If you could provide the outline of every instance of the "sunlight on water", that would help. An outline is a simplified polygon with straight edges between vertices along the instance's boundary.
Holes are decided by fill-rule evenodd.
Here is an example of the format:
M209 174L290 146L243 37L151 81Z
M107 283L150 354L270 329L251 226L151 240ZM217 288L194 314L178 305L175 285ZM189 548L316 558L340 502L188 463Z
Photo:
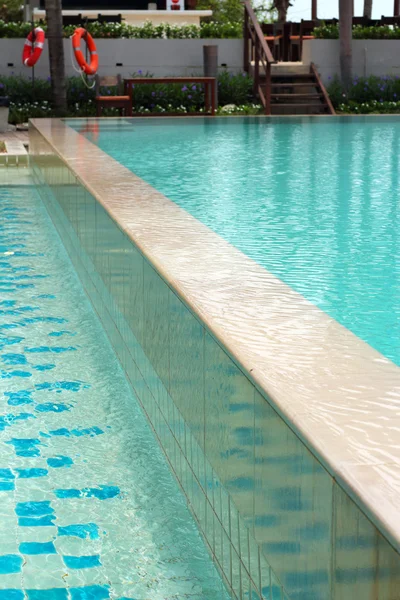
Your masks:
M99 136L96 142L105 151L152 185L390 359L400 366L400 227L399 188L400 120L394 118L338 119L243 120L235 118L208 120L141 120L101 123ZM78 130L83 126L75 123Z

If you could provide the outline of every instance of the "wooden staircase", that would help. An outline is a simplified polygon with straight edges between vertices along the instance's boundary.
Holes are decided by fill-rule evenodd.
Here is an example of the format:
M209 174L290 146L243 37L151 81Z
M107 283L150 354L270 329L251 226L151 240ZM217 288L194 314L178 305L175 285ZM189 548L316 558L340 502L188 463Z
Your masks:
M264 107L266 115L334 115L335 112L327 92L313 63L306 65L302 63L276 62L267 44L249 0L244 0L244 68L253 78L253 91Z
M326 90L313 64L308 66L300 63L280 63L272 65L271 73L271 115L292 115L335 114L333 107Z

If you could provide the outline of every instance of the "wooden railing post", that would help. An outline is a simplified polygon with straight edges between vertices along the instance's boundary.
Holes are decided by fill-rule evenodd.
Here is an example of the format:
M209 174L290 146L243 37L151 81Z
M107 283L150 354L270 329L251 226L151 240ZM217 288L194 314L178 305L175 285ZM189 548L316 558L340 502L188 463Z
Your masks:
M249 0L244 0L245 9L244 20L244 69L250 72L254 60L253 83L254 96L259 96L267 114L271 114L271 64L276 62L266 41L262 30ZM265 71L266 78L265 89L265 95L260 85L260 61Z
M267 62L266 71L265 93L265 114L270 116L271 112L271 64Z
M249 24L248 15L246 5L244 8L244 24L243 41L244 45L243 52L243 68L245 72L249 72L249 34L248 30Z
M259 65L260 61L259 42L258 37L255 38L255 42L254 71L254 93L255 97L258 93L259 85Z

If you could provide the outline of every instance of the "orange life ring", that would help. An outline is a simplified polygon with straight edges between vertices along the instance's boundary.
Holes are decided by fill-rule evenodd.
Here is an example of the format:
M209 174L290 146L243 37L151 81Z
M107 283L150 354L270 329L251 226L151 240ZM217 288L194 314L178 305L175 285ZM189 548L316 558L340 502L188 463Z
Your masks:
M27 37L24 45L22 57L23 64L28 67L32 67L36 64L40 57L44 46L45 38L45 34L44 30L40 27L36 27L33 32L31 31Z
M88 75L95 75L98 69L98 56L95 43L91 35L83 28L79 26L75 31L71 39L73 48L77 62L81 69ZM82 37L85 39L90 55L90 65L86 62L82 51L80 45Z

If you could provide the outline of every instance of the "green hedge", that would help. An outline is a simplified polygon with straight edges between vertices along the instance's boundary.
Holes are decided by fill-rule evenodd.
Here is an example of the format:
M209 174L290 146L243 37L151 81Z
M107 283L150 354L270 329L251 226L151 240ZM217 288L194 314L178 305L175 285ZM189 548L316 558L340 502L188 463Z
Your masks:
M157 25L147 22L141 26L137 26L121 23L100 23L98 22L83 24L94 38L99 38L150 39L154 38L175 39L198 39L215 38L222 39L242 37L242 24L229 22L221 23L211 21L202 23L200 26L192 25L172 25L165 23ZM31 30L31 26L29 23L7 22L0 20L0 38L25 38ZM64 37L70 37L73 33L76 26L64 26ZM46 30L47 27L45 23L40 24Z
M169 85L157 84L136 85L133 92L134 112L199 112L204 106L204 91L202 86L197 84L189 85L175 84ZM25 122L30 118L49 117L53 116L53 108L50 100L51 96L50 80L36 79L33 85L31 80L20 77L0 77L0 95L10 96L10 122L15 123ZM225 71L220 74L218 81L218 97L220 106L231 104L243 107L253 101L252 90L252 80L246 73L235 74ZM67 80L67 90L68 112L69 116L95 116L95 90L87 88L80 77L74 77ZM115 93L113 89L103 88L101 94ZM151 76L151 74L141 72L137 75Z
M353 39L400 39L400 27L396 27L392 28L388 26L382 26L366 27L357 25L353 27ZM313 33L316 38L323 39L339 39L339 25L323 25L314 29Z

